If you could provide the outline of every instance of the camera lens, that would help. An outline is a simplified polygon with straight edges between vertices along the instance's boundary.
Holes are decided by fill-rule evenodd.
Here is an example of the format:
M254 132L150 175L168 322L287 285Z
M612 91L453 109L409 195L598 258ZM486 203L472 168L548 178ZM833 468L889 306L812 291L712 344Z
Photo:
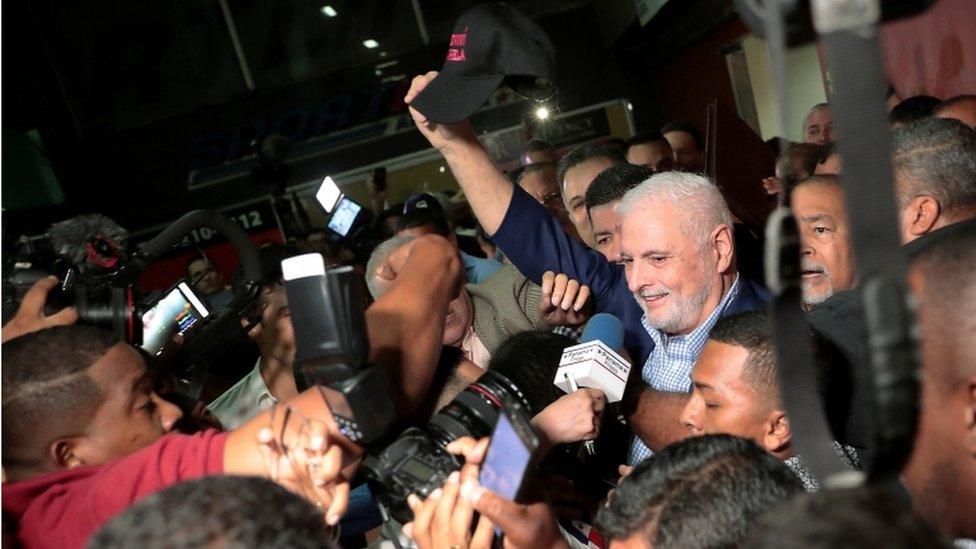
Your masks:
M528 409L527 401L518 387L502 374L489 370L484 373L477 381L471 384L450 403L432 417L426 429L432 438L442 447L463 436L469 436L477 439L491 434L498 417L498 410L507 402L516 402Z
M83 287L75 289L74 304L78 312L80 322L107 328L112 330L116 337L134 345L141 343L141 328L135 304L135 296L131 287L104 287L98 288Z
M442 484L449 474L460 467L459 459L445 451L447 444L463 436L469 436L477 439L491 435L503 406L520 406L527 411L531 408L521 390L505 376L489 369L475 382L469 385L445 407L435 414L423 429L410 428L377 456L370 456L363 465L375 493L395 518L402 521L411 520L412 514L406 503L406 496L411 493L425 495Z

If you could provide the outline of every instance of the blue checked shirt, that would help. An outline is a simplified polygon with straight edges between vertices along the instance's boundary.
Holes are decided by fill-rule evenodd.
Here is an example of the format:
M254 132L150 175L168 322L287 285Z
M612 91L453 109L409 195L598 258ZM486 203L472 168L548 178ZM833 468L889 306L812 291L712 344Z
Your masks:
M711 329L738 294L740 285L737 273L733 284L715 309L703 323L690 333L676 336L670 336L650 326L645 315L642 319L642 324L650 335L655 345L649 357L642 368L642 377L645 383L653 389L668 392L690 393L691 388L691 373L693 366L706 342ZM654 454L636 435L635 435L629 451L628 464L635 465Z

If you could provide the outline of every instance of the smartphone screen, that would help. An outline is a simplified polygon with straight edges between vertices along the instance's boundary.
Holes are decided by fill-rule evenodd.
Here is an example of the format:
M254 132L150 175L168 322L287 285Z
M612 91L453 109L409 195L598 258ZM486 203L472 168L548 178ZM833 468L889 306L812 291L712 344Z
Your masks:
M331 212L335 209L337 204L342 196L342 194L338 186L330 176L326 176L316 193L315 198L327 213Z
M361 206L351 200L347 197L343 197L339 202L328 224L328 228L343 236L347 236L356 218L361 210Z
M480 471L479 484L509 500L514 500L519 490L526 470L531 460L533 448L527 445L518 434L507 414L499 414L495 429L493 433Z
M142 348L151 354L157 355L171 338L176 334L184 335L205 318L209 315L209 311L192 289L186 282L181 282L161 299L150 309L142 315L143 329L143 341Z

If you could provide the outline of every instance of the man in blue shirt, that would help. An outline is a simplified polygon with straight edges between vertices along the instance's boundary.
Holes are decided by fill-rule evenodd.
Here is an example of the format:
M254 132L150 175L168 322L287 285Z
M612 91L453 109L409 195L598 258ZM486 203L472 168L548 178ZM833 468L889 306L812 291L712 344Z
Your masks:
M467 124L438 125L411 107L410 112L422 133L445 157L484 229L529 280L540 281L545 270L560 272L590 287L597 310L619 316L625 327L625 346L640 369L645 385L632 391L629 421L637 436L630 453L630 461L635 463L655 450L686 436L678 418L689 396L691 367L705 342L709 330L718 317L761 307L768 297L762 288L737 276L731 216L718 188L702 176L677 172L659 174L628 193L621 204L621 265L608 262L603 256L570 238L551 214L521 189L512 185L494 164ZM408 103L436 76L435 72L415 78L406 98Z

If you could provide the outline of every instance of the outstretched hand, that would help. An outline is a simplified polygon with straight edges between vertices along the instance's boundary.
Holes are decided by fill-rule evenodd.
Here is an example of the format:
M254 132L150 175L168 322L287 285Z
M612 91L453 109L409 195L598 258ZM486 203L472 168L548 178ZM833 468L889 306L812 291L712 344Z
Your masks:
M2 342L6 342L19 336L57 326L63 326L74 324L79 319L77 311L74 307L67 307L51 315L45 315L44 310L47 299L51 291L58 286L58 279L52 275L36 281L25 294L15 315L9 322L2 327Z

